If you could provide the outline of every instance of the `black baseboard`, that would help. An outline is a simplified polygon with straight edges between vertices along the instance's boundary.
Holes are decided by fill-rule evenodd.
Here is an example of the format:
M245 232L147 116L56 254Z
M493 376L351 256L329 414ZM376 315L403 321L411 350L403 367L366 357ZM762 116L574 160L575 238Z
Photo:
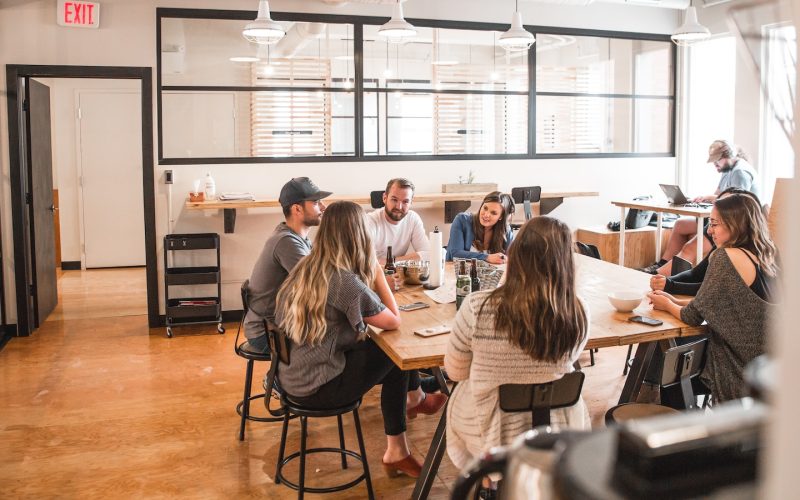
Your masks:
M222 316L223 322L237 322L241 320L243 314L243 310L229 310L222 312ZM166 319L165 315L159 315L159 322L158 326L162 327L166 327Z
M61 269L65 271L68 270L81 270L81 262L79 261L62 261L61 264Z

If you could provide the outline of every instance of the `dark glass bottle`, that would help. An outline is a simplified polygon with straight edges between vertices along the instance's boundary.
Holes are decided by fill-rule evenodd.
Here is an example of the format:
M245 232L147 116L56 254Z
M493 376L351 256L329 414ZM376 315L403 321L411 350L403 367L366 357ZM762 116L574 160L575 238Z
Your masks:
M387 249L386 260L384 270L385 272L392 271L396 272L395 260L393 255L392 248L391 244Z
M477 259L473 258L471 261L470 277L471 279L471 292L480 291L480 280L478 275L477 264Z
M464 260L459 261L459 267L457 272L456 289L456 305L457 311L462 306L463 301L471 291L471 284L469 274L467 274L466 261Z

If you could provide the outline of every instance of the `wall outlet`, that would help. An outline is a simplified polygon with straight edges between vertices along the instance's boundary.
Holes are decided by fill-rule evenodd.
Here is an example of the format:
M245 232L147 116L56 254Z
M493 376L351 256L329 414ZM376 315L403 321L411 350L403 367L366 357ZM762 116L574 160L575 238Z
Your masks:
M164 173L164 180L165 184L173 184L173 171L171 170L165 170Z

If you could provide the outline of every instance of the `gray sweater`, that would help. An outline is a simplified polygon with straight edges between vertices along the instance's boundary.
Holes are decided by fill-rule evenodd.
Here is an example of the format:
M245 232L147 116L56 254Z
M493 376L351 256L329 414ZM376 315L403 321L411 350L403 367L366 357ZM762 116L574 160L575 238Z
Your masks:
M743 379L743 368L754 358L764 353L767 330L776 312L777 306L762 299L746 285L736 270L726 251L720 250L711 255L708 270L696 297L681 310L681 319L691 325L700 325L705 319L710 330L708 350L705 367L700 377L713 393L716 403L739 398L747 394Z

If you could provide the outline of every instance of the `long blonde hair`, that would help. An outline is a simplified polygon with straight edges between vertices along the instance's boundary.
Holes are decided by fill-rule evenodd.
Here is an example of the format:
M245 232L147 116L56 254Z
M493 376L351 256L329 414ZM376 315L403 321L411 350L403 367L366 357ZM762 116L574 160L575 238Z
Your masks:
M505 284L493 291L481 308L488 304L495 305L495 331L508 333L508 340L536 360L558 362L571 353L585 339L588 329L587 316L577 296L575 281L576 276L572 253L572 238L568 227L559 220L544 216L534 218L524 224L510 246Z
M338 201L329 205L325 211L310 254L299 262L290 273L278 293L276 301L277 316L280 320L279 327L298 345L322 343L327 331L325 312L328 297L330 281L333 274L348 271L355 273L364 283L371 284L374 278L376 259L370 236L365 224L363 210L359 205L348 201Z
M752 252L764 273L772 277L776 276L778 270L775 259L776 253L776 248L770 237L768 227L761 206L752 195L746 194L733 193L716 199L715 206L722 220L729 227L731 238L721 247L743 248Z

